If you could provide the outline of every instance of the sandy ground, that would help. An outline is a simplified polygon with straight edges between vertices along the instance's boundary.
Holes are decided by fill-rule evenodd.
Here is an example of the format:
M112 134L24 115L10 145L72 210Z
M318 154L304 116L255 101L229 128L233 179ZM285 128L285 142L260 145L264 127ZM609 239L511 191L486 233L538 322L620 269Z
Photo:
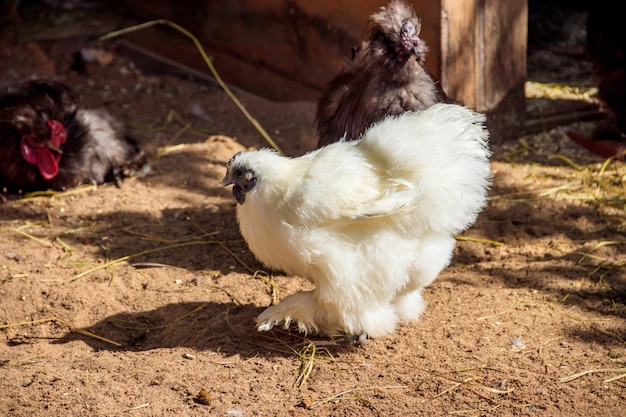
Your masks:
M309 285L301 279L267 271L256 261L238 232L233 195L220 183L226 161L238 150L267 144L219 88L165 76L146 76L118 55L105 66L91 64L86 76L66 71L76 46L71 43L39 45L50 66L38 67L73 85L85 106L103 106L127 123L151 155L148 170L116 186L82 187L59 194L27 197L4 194L0 209L0 416L399 416L416 415L563 416L623 416L626 409L626 209L626 165L615 160L603 167L603 159L573 146L565 135L566 129L589 130L582 122L494 147L492 167L495 177L489 204L474 227L461 236L452 263L424 293L428 306L420 321L403 326L392 336L369 341L366 347L328 344L326 339L279 330L259 334L254 327L255 316L272 303L272 287L280 298ZM238 96L287 154L298 155L313 147L313 103L272 103L239 91ZM22 67L9 60L12 76L27 76Z

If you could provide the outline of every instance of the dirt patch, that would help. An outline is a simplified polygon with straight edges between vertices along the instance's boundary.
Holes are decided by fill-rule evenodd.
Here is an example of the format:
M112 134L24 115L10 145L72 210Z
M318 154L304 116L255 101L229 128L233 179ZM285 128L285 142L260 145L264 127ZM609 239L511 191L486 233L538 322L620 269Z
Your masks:
M85 106L103 106L126 122L151 154L148 171L121 186L84 187L51 196L24 198L7 194L0 206L0 318L4 325L0 332L0 416L34 416L124 415L337 416L474 415L617 416L624 412L626 374L626 237L625 189L626 165L616 160L603 167L604 160L570 144L565 130L586 131L593 126L581 123L494 147L493 169L495 176L488 207L459 242L451 264L424 293L428 306L420 322L404 325L390 337L370 340L364 349L349 345L327 345L327 340L279 330L257 333L254 318L273 301L268 280L273 279L281 297L310 285L298 278L254 273L263 270L239 235L233 196L221 183L225 162L238 150L267 144L218 86L141 73L128 61L118 55L107 65L91 64L86 75L68 72L72 53L84 43L40 43L43 55L50 58L58 78L72 84ZM237 91L239 97L285 152L296 156L313 147L313 103L274 103ZM29 76L21 65L3 73Z

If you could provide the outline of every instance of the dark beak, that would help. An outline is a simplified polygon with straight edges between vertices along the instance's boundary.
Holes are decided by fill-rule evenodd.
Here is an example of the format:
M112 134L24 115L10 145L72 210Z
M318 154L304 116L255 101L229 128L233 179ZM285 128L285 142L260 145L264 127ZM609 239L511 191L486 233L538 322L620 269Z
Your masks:
M234 178L230 174L230 170L222 180L222 185L226 186L234 184L232 192L236 200L239 204L243 204L245 200L245 192L242 187L235 182Z
M52 145L54 144L47 143L46 145L46 149L47 148L60 154L64 153L63 152L59 147Z
M234 184L234 181L230 175L228 171L227 173L222 180L222 184L225 186L227 186L231 184Z
M251 177L243 179L245 180L239 183L235 181L232 191L233 195L239 204L243 204L245 200L246 195L249 191L253 189L257 181L257 177Z
M234 169L228 169L222 183L226 186L234 183L232 191L234 197L239 204L244 204L246 193L253 189L257 182L257 178L252 170L243 170L238 168Z

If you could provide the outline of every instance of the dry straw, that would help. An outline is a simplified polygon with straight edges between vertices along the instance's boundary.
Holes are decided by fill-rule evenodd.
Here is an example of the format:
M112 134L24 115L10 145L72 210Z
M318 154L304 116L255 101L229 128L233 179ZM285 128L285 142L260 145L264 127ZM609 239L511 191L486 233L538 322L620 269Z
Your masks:
M197 48L212 74L220 86L239 109L271 146L277 151L282 153L279 147L261 125L247 110L223 80L215 68L211 60L205 51L197 37L181 26L175 23L165 19L159 19L111 32L101 37L100 40L106 40L151 27L159 25L166 25L176 30L191 40Z

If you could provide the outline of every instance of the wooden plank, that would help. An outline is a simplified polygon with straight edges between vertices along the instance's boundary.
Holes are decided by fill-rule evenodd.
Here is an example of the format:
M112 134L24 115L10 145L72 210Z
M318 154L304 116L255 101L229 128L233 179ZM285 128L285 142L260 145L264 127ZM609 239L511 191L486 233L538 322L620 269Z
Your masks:
M208 1L197 2L186 7L176 7L174 0L135 0L125 2L125 6L142 19L166 18L183 26L200 39L207 50L217 58L214 63L227 81L272 99L283 100L315 100L327 83L336 75L344 61L350 57L352 48L365 38L369 15L388 2L384 0L363 0L357 4L349 0L296 1L268 0L261 2L252 0ZM168 30L160 29L126 37L169 58L183 60L185 64L201 70L203 66L186 40L177 38ZM427 69L437 77L440 71L439 55L440 1L417 0L412 3L423 22L422 35L430 49L426 62ZM280 85L281 78L287 85Z
M367 23L371 13L387 4L387 0L363 0L357 3L349 0L320 0L315 2L302 0L233 0L229 1L205 0L182 7L173 0L134 0L125 2L127 8L146 19L167 18L188 29L198 37L214 59L215 66L227 82L270 99L292 101L300 100L315 101L328 81L333 78L353 47L366 37ZM510 135L521 132L525 118L524 83L526 79L527 0L505 2L497 0L413 0L412 4L422 20L422 37L430 48L425 67L440 81L447 94L457 101L487 114L493 142L500 142ZM206 71L206 67L190 42L167 31L154 31L128 37L145 47L201 71Z

